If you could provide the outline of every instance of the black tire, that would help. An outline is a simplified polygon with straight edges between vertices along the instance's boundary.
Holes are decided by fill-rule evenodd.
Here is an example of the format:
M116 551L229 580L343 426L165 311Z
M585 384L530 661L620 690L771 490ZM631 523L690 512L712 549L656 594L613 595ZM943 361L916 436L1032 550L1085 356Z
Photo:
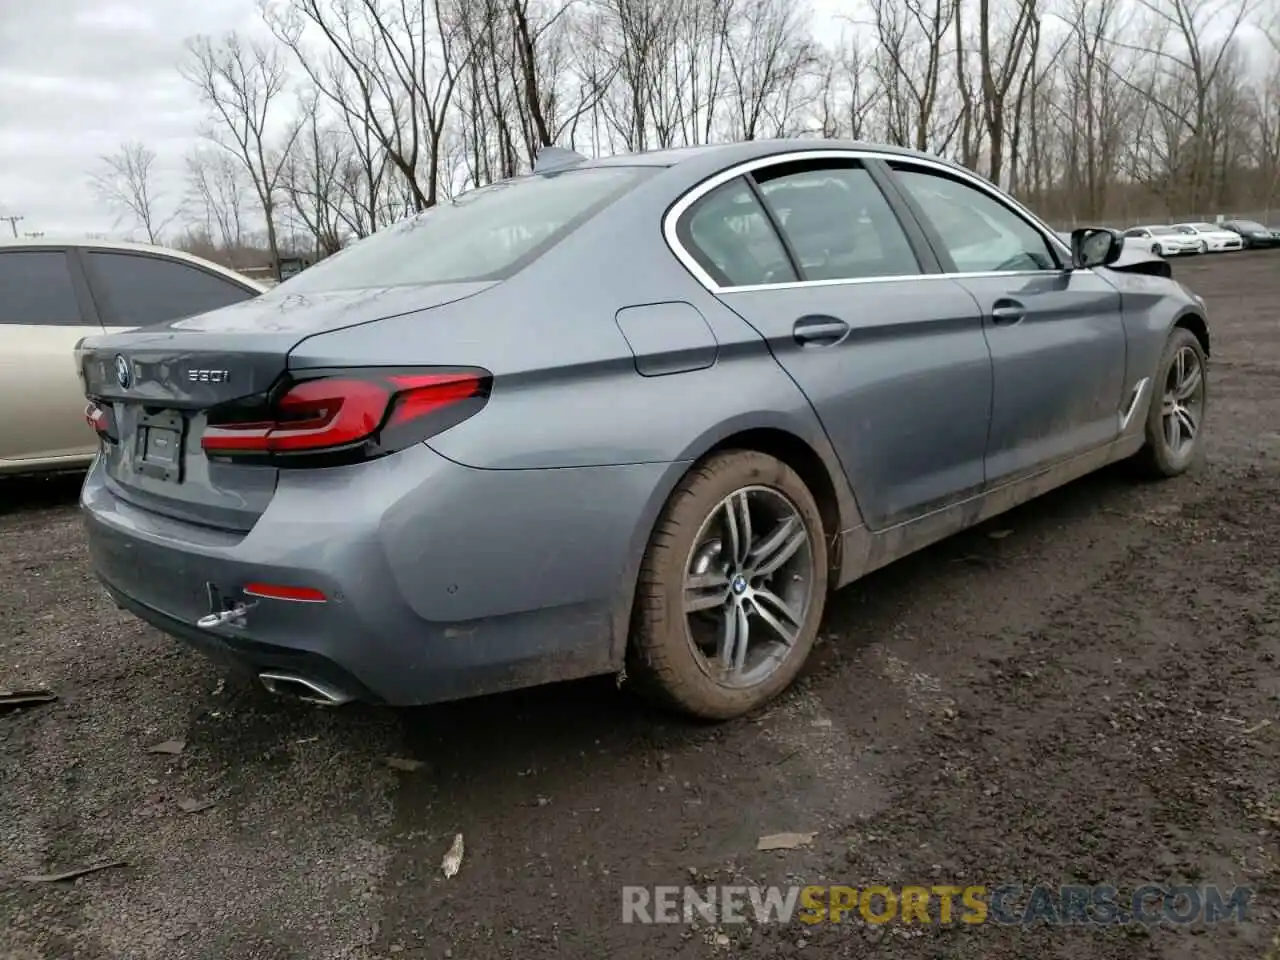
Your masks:
M1209 251L1207 242L1202 240L1200 243L1198 251L1199 254L1204 255L1208 253Z
M1152 394L1145 425L1145 444L1135 457L1135 462L1147 477L1158 479L1175 477L1185 472L1192 464L1200 449L1208 403L1207 378L1207 359L1199 339L1188 329L1176 326L1170 335L1152 381ZM1182 351L1190 351L1198 365L1200 386L1191 406L1195 427L1190 443L1173 449L1166 426L1166 403L1176 379L1174 365Z
M652 534L638 579L629 648L628 675L643 691L687 714L709 720L726 720L749 712L773 698L793 682L811 651L825 605L828 584L827 551L820 511L812 494L796 472L776 458L754 451L730 451L715 455L692 469L672 494ZM735 577L725 575L723 602L712 598L719 584L705 595L715 603L692 620L685 611L686 573L701 555L718 570L726 564L720 551L731 541L721 508L731 496L744 491L753 530L783 530L764 510L774 505L787 516L790 542L802 526L808 539L776 573L789 583L776 588L793 596L799 583L808 584L793 643L784 645L763 618L781 619L775 608L751 609L759 602L752 581L744 581L746 594L735 597ZM758 656L777 648L774 657L764 656L759 670L771 670L749 685L728 685L712 676L721 661L696 651L693 624L701 630L703 619L721 618L720 624L709 624L708 634L714 636L736 604L746 609L744 619L754 618ZM774 589L773 574L766 574L758 585Z
M1151 248L1153 254L1157 256L1163 256L1163 249L1160 244L1156 243Z

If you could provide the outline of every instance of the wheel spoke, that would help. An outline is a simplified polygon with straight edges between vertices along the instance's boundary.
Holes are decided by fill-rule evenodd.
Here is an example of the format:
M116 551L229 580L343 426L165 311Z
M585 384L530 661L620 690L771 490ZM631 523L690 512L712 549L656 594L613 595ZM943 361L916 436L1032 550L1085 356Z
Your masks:
M761 619L768 624L784 643L788 646L794 645L802 625L802 616L775 593L765 588L756 588L754 592L755 607Z
M807 541L807 532L799 518L793 515L778 523L768 536L758 543L751 552L747 565L753 576L765 577L773 573L795 555Z
M1175 354L1174 369L1174 380L1175 384L1181 384L1185 377L1185 351L1180 350Z
M1180 425L1180 432L1188 440L1194 439L1197 431L1197 424L1193 415L1189 409L1185 407L1179 406L1175 413L1175 417Z
M684 603L684 613L692 613L722 605L727 598L729 585L726 575L719 571L710 571L702 574L689 574L685 580Z
M1176 391L1177 400L1184 401L1190 399L1200 387L1203 375L1199 363L1194 363L1188 370L1185 377L1180 381Z
M1164 425L1166 437L1166 441L1170 450L1175 452L1180 448L1181 442L1181 428L1177 413L1177 409L1175 406L1172 411L1164 417Z
M734 603L725 611L717 656L722 673L727 676L740 673L745 663L748 648L750 627L745 608L741 603Z
M731 496L724 504L725 524L729 539L730 555L734 563L740 566L745 562L751 547L752 529L748 496L747 491L739 491Z

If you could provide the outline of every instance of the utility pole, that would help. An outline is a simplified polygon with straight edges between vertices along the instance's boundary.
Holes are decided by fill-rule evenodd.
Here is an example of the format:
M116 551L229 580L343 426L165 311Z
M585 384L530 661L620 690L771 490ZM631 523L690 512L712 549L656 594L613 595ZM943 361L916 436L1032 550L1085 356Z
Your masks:
M22 216L5 216L0 218L0 220L9 222L14 238L18 238L17 224L26 218Z

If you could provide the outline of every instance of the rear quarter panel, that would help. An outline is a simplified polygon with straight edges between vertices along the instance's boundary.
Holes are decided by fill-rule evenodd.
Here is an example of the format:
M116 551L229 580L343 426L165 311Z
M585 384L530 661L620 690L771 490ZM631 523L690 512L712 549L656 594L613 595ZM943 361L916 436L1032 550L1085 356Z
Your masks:
M737 430L772 427L793 433L816 447L826 438L806 398L774 360L757 332L698 284L668 251L660 232L661 213L675 195L659 174L579 230L522 273L467 301L309 338L291 352L290 367L321 366L337 362L478 365L494 373L494 388L483 413L431 439L429 446L453 461L481 469L538 469L681 461L693 458ZM714 337L714 360L698 369L644 377L616 317L625 308L662 303L692 305L665 312L665 317L689 316L689 341L683 344L675 328L662 332L674 361ZM663 357L650 355L645 372L663 369ZM642 348L661 351L662 344L654 340Z

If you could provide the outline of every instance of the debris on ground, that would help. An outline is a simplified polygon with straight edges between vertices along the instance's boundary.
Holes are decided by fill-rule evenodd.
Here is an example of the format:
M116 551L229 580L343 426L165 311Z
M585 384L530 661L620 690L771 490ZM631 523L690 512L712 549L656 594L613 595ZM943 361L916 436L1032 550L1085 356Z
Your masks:
M176 800L177 805L184 813L193 814L210 808L214 806L215 802L211 800L199 800L187 797Z
M29 875L22 877L23 881L33 883L48 883L72 880L104 870L128 866L128 862L121 860L104 862L70 870L64 872L51 874Z
M185 747L185 740L179 739L171 739L156 744L148 748L147 753L160 754L177 755L182 753Z
M784 832L760 837L757 844L757 850L761 851L793 849L811 844L817 832Z
M449 850L442 859L441 869L445 878L450 878L457 874L460 868L464 852L464 842L462 833L457 833Z
M51 691L42 689L34 689L32 690L8 691L0 691L0 708L17 707L56 701L57 695Z
M1012 534L1014 530L1008 529L999 529L988 532L988 538L995 540L1000 540L1006 538Z
M424 765L422 761L394 756L386 757L386 764L394 769L406 772L412 772L420 770Z
M1247 735L1251 735L1258 732L1262 729L1271 725L1271 719L1263 719L1257 723L1243 730L1242 734Z

